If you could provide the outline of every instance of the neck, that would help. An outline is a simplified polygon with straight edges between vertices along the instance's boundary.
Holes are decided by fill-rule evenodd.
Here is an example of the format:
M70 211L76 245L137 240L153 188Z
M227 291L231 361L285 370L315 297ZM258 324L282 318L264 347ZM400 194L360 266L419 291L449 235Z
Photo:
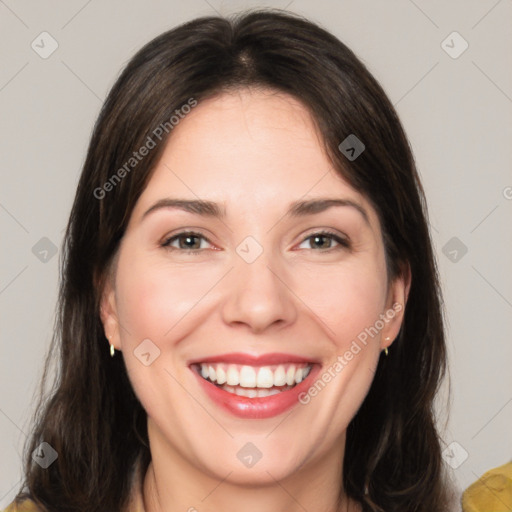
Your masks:
M145 475L143 485L143 500L145 512L201 512L206 509L214 511L233 512L243 510L247 512L273 511L304 512L328 511L333 512L360 512L360 507L343 493L341 502L338 502L339 488L342 481L342 472L345 437L340 441L341 449L334 450L315 461L311 460L303 464L300 469L278 480L267 471L266 476L254 484L237 482L233 477L232 471L226 471L226 475L215 475L184 457L164 440L162 434L149 419L148 426L152 456L152 460Z

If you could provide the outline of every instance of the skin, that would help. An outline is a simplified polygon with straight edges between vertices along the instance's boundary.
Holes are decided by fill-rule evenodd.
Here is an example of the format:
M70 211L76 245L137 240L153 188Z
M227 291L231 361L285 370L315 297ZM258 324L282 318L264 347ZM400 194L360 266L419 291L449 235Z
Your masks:
M345 448L346 428L367 395L382 349L390 345L399 332L404 310L397 313L307 405L300 404L278 416L267 419L250 420L238 418L221 409L206 396L188 366L190 359L230 352L266 353L285 352L319 360L327 368L349 349L354 339L396 303L405 304L409 288L408 276L388 283L380 222L371 204L336 173L324 152L313 121L303 105L290 96L270 91L245 89L202 102L175 127L151 179L136 204L120 246L115 273L103 291L101 313L106 335L123 355L133 388L147 412L152 461L144 479L144 501L146 512L173 511L321 511L335 510ZM143 218L143 213L162 198L211 199L226 208L224 220L168 208L157 209ZM349 198L367 210L368 224L355 207L335 207L299 219L285 216L290 202L321 197ZM264 251L249 265L235 250L247 236L252 236ZM143 365L133 352L148 337L161 352L150 366ZM257 446L263 456L251 469L242 465L236 454L248 441ZM308 237L326 228L350 240L350 249L327 237L319 241ZM191 229L208 238L173 240L174 251L162 246L170 236ZM357 504L345 499L340 510L360 510ZM195 255L185 250L188 246L200 249Z

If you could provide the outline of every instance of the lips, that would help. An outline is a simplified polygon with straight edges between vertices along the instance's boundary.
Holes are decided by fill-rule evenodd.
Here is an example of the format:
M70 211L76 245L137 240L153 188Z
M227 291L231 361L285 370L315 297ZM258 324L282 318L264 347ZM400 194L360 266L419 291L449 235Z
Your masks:
M298 403L298 394L308 389L315 376L320 370L319 362L295 355L274 353L262 355L231 353L206 358L190 362L190 367L198 379L201 387L212 401L236 416L248 419L268 418L284 412Z
M305 358L305 357L293 354L279 353L258 354L242 353L225 353L227 354L222 354L195 359L189 361L189 365L201 363L221 362L245 365L258 366L272 365L288 363L318 363L319 361L313 358Z

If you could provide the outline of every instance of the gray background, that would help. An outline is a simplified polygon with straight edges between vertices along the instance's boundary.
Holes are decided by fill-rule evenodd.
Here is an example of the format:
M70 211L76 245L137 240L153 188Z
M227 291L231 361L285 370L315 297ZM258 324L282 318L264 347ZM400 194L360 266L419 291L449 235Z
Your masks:
M459 489L465 488L487 470L512 460L512 314L512 235L511 224L512 202L511 144L512 138L512 68L509 54L512 46L512 0L430 1L422 0L364 1L292 0L262 2L209 0L177 1L28 1L0 0L1 65L0 70L0 167L1 171L0 212L2 255L0 282L1 338L0 385L0 509L12 500L21 476L20 453L29 428L28 420L33 404L33 394L42 373L42 361L51 337L58 280L58 254L52 255L51 243L59 249L91 130L103 100L125 62L148 40L183 21L217 12L225 15L241 8L270 5L301 13L325 26L353 49L379 80L396 107L410 139L426 191L432 229L446 300L452 398L449 417L444 400L438 403L447 466ZM57 41L58 49L45 60L31 48L32 41L40 53L52 49L49 37L39 35L45 30Z

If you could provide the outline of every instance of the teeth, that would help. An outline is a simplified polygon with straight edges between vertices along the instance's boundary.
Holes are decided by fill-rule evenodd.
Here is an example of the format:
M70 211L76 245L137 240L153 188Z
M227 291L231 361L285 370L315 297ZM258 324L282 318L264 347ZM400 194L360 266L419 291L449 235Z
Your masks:
M226 376L227 380L227 384L231 386L237 386L239 383L239 373L237 369L234 365L230 365L228 368ZM215 379L209 379L213 382L215 382Z
M240 394L240 391L254 391L252 390L245 390L242 388L258 388L257 393L270 390L270 394L276 394L269 388L287 386L293 386L303 381L309 373L312 365L296 364L292 363L270 366L254 367L246 365L241 365L220 363L200 364L200 373L202 377L220 385L225 384L224 389L236 386L238 389L233 388L236 394ZM258 395L253 396L268 396L268 394ZM245 394L241 396L250 396Z
M240 381L240 386L250 388L256 387L256 373L253 367L247 366L242 366L239 379ZM263 387L259 385L259 378L260 372L258 375L258 387Z
M245 396L250 398L254 398L258 396L258 390L254 389L244 389L238 386L234 389L234 394L235 394L239 396Z
M284 386L286 383L286 374L284 368L285 367L281 365L275 370L274 375L274 382L275 386Z
M248 389L238 386L229 386L225 385L221 388L224 390L237 395L252 398L256 398L265 397L277 394L292 388L287 386L281 390L277 389L258 389L256 388Z
M302 382L303 378L304 380L304 375L305 369L299 369L296 373L295 378L295 382L298 383Z
M224 384L227 380L226 374L224 370L221 366L218 366L217 368L216 375L216 379L218 384Z
M267 367L261 367L258 372L257 381L257 387L262 388L271 388L274 384L273 373L271 369Z
M295 369L291 366L290 366L287 371L286 376L286 384L289 385L293 385L295 382Z

